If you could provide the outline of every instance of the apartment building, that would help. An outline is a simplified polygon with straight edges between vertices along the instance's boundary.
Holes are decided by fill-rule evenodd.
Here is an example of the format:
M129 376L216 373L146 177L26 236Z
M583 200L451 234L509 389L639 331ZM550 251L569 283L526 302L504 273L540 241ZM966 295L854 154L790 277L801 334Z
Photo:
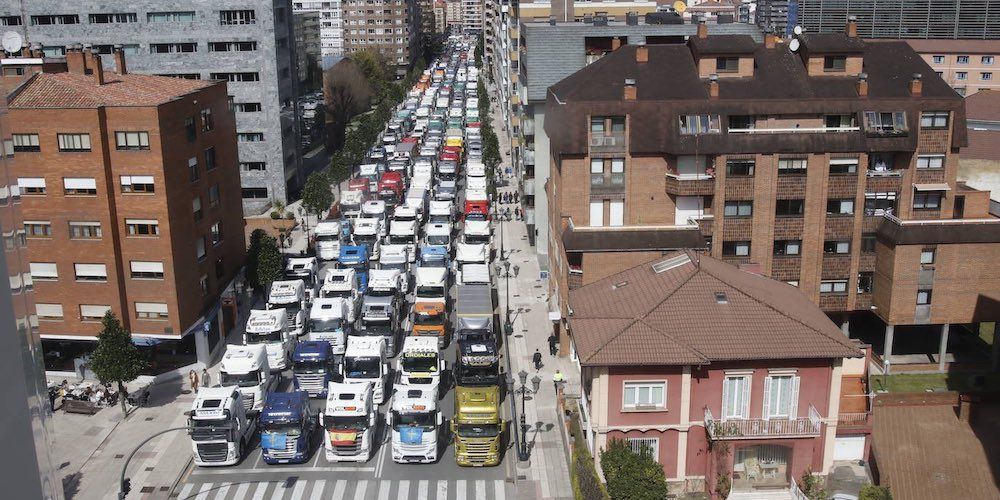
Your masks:
M435 0L416 0L416 5L419 12L419 17L418 30L421 35L430 35L435 33L436 16L434 9Z
M757 12L761 12L763 4L787 4L786 10L788 29L798 24L808 33L834 33L842 31L844 24L852 17L856 18L859 37L868 38L917 39L980 39L995 40L1000 38L1000 16L995 15L1000 8L1000 0L937 0L915 1L843 0L758 0ZM778 33L785 33L780 23L774 23Z
M34 72L8 95L11 140L14 153L12 170L21 196L24 235L35 294L38 327L51 369L73 371L73 359L93 346L105 313L112 310L141 345L174 345L197 350L198 360L206 362L211 348L224 343L220 299L242 266L245 248L239 176L236 117L224 82L163 77L128 73L123 51L114 52L115 72L105 68L99 53L73 48L67 51L62 69L50 61L43 72Z
M624 46L549 88L545 114L551 170L546 189L550 229L549 247L554 279L549 282L566 318L566 292L677 248L699 248L716 258L794 285L849 332L854 313L871 312L884 328L884 357L891 360L895 328L941 340L936 360L945 369L950 325L992 321L1000 315L1000 308L988 307L1000 293L1000 275L993 264L1000 256L1000 220L988 214L989 194L957 182L958 150L966 143L965 102L904 42L865 43L850 26L847 34L815 34L798 37L798 48L769 35L762 44L745 35L712 35L703 23L687 44Z
M321 46L320 11L295 11L294 15L294 33L296 48L296 72L301 90L305 90L309 84L309 79L322 70L321 65L322 57Z
M970 95L983 90L1000 90L1000 43L996 40L948 39L907 39L906 41L930 66L938 74L962 96Z
M477 35L483 33L483 24L484 0L461 0L462 10L462 27L463 33Z
M447 20L447 3L443 0L434 0L432 10L434 18L433 17L434 33L445 33L448 25Z
M462 0L445 0L445 11L446 25L448 29L452 30L453 33L457 33L457 30L461 30L463 21L462 8Z
M31 43L38 43L47 57L61 57L74 44L90 44L97 53L109 56L115 45L122 45L129 58L130 72L194 79L227 81L236 108L243 204L245 214L260 214L274 201L288 201L288 193L303 183L296 102L297 93L292 10L289 0L228 0L213 2L186 0L128 2L121 0L83 0L69 4L56 0L43 0L30 2L0 2L0 15L9 25L3 29L18 31Z
M296 0L292 2L293 12L319 12L319 36L322 56L341 56L344 50L343 29L343 17L341 0L317 1Z
M397 66L397 77L402 78L418 56L420 16L420 11L416 3L406 0L343 0L344 34L344 55L368 49L379 51Z

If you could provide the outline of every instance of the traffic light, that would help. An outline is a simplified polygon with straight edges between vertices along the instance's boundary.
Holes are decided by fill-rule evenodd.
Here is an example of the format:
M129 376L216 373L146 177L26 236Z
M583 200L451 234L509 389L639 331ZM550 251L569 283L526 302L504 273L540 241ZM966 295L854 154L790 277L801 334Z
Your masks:
M131 482L130 478L124 478L121 485L119 496L119 500L124 500L128 494L131 490Z

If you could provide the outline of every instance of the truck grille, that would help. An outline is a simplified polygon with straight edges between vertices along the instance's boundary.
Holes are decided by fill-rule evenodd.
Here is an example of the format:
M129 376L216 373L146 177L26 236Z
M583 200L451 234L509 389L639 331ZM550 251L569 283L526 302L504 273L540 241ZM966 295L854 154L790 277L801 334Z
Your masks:
M253 408L255 401L255 395L251 394L242 394L241 392L242 398L243 406L245 410L250 410Z
M198 454L202 462L222 462L227 459L228 451L228 443L224 442L222 443L199 443L197 446Z
M283 450L278 450L272 449L268 450L268 454L272 457L278 459L288 459L293 458L296 453L297 449L297 439L286 439L286 448Z
M485 464L490 453L491 443L487 441L468 441L464 443L465 445L466 457L470 463L477 464Z
M358 455L361 449L362 440L359 436L352 445L333 445L333 449L336 455L349 456Z
M298 374L294 376L298 382L299 387L304 391L311 393L318 393L323 391L325 376L320 374Z

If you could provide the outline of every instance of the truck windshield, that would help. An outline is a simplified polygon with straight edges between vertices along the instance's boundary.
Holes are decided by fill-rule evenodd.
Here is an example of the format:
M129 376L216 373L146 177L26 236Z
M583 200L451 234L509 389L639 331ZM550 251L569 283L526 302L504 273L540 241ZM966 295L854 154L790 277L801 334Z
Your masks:
M293 373L325 373L329 366L328 361L312 360L302 360L298 361L293 361Z
M295 438L301 435L302 431L300 423L262 423L262 432L267 434L284 435L288 437Z
M286 310L286 314L290 320L294 321L296 315L301 309L301 303L292 297L287 298L283 297L281 298L274 299L268 302L268 309L284 308ZM283 302L287 300L289 302Z
M489 243L489 235L479 235L465 234L465 243L472 244L482 244Z
M328 234L330 235L318 235L316 238L317 242L337 242L340 240L339 235Z
M430 245L442 245L440 246L448 245L450 241L450 237L447 235L427 235L427 243Z
M389 243L396 245L415 244L415 235L411 234L398 234L394 235L390 234L389 237Z
M445 290L443 286L418 286L416 292L416 296L419 298L440 298L445 296Z
M220 372L220 386L230 386L235 385L241 387L252 387L260 384L260 380L258 372L254 371L249 373L241 374L236 374L224 372Z
M379 358L373 357L347 357L344 361L344 369L345 377L350 378L369 378L371 379L378 378L380 374L380 368L381 362Z
M246 340L247 344L274 343L280 343L282 340L282 336L281 331L272 331L270 332L246 332Z
M450 223L450 215L431 215L429 222L433 224L443 224Z
M357 416L335 416L325 415L324 420L324 425L327 430L355 430L359 431L364 430L368 427L368 417L363 415Z
M408 413L404 414L393 410L392 414L393 428L398 431L405 427L418 427L428 431L432 431L436 428L435 413Z
M496 365L486 366L472 366L468 367L459 365L456 370L456 377L459 385L472 386L488 386L497 385L499 382L498 370Z
M355 241L360 245L366 244L373 245L376 241L376 234L355 234Z
M351 290L335 290L328 287L322 290L323 298L334 298L338 297L343 298L351 298L352 292Z
M490 438L497 437L500 432L499 426L491 424L487 425L461 424L457 426L457 432L460 437L473 438Z
M414 323L418 325L433 325L437 326L442 325L443 319L443 315L439 314L432 314L418 313L414 315Z
M468 220L479 221L483 221L487 220L485 214L478 212L473 212L475 213L470 213L466 215L466 219Z
M195 419L191 418L189 421L189 433L193 441L228 440L230 431L232 428L232 423L227 419Z
M343 322L341 318L333 318L331 319L310 319L310 330L314 332L334 332L343 329Z
M402 274L407 272L407 262L386 262L384 263L380 263L380 269L387 270L399 270Z
M407 372L437 372L438 366L436 353L403 353L402 364L403 370Z

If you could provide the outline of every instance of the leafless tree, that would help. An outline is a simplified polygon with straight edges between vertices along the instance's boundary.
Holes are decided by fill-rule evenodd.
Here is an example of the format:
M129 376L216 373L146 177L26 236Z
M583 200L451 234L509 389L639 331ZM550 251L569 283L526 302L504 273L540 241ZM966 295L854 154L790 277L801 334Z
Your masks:
M328 149L333 150L340 147L344 141L347 123L356 115L368 109L373 92L363 73L353 61L345 58L324 73L324 97L325 101L327 141Z

